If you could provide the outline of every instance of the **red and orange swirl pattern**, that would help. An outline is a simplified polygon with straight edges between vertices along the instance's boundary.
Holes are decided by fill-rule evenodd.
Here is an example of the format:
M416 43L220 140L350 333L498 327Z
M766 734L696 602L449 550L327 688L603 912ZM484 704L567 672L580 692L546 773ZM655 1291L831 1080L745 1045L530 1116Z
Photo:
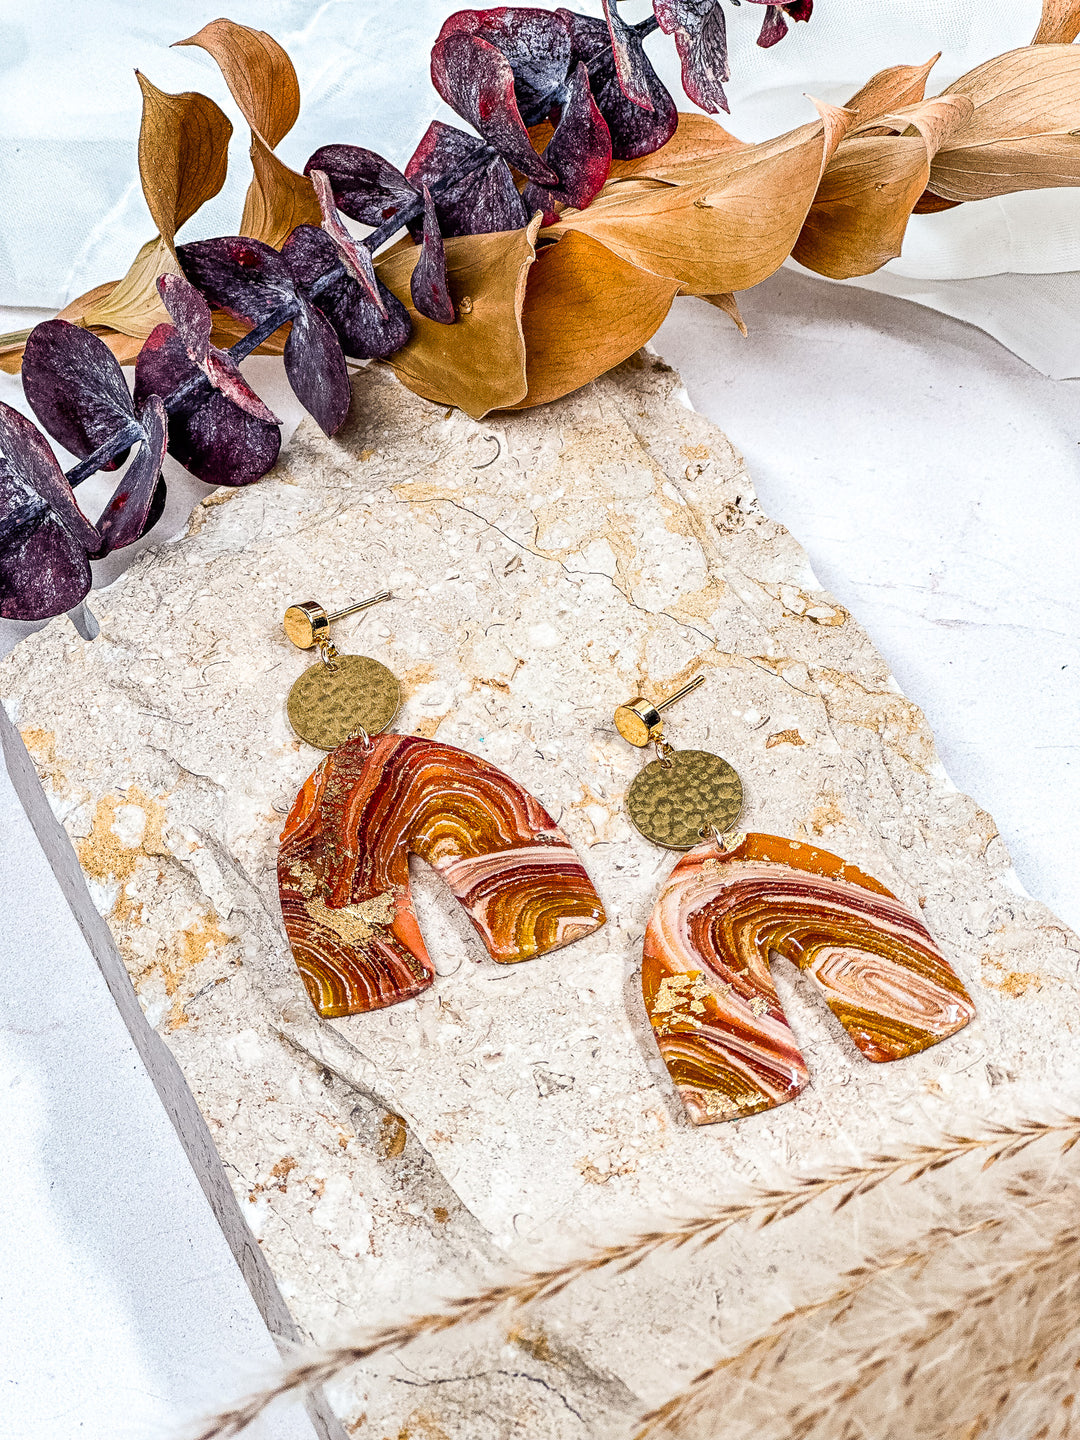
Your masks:
M644 999L661 1053L692 1120L699 1125L733 1119L777 1106L797 1096L810 1076L780 1005L769 969L770 955L777 954L798 966L819 986L829 1006L862 1054L872 1061L888 1061L917 1053L963 1028L976 1012L968 994L923 924L881 884L832 854L773 836L752 833L727 854L711 844L696 847L678 862L659 898L646 932L642 977Z
M284 923L297 965L319 1014L328 1018L369 1011L411 998L432 984L434 974L410 898L408 854L426 860L443 878L465 910L493 958L502 962L527 960L576 941L605 923L603 906L572 846L543 807L504 773L465 751L422 737L386 735L366 743L358 738L339 746L308 778L294 803L280 841L278 876Z

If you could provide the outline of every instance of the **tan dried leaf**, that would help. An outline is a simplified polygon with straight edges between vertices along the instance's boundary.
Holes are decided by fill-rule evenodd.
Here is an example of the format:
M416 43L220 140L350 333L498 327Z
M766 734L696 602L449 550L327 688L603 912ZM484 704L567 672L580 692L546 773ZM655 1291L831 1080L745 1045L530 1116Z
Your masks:
M1024 190L1080 185L1080 49L1069 45L1047 44L1015 50L983 64L948 87L942 94L966 96L975 106L971 118L954 131L932 162L929 190L936 196L951 201L977 200Z
M127 274L96 301L82 296L81 320L88 326L104 326L130 337L145 339L158 324L169 321L157 291L156 280L163 273L180 273L173 246L161 235L142 246Z
M636 268L677 281L687 294L713 294L750 288L776 271L790 253L809 210L825 167L854 117L844 110L818 103L822 119L766 142L719 153L707 163L707 172L690 183L663 186L640 179L610 182L587 210L565 212L551 235L574 230L594 238Z
M922 101L925 95L926 80L940 56L940 52L920 66L894 66L877 73L846 102L844 108L856 112L860 124L887 111Z
M540 216L536 216L527 228L517 231L449 238L445 243L449 290L459 317L453 325L443 325L421 316L412 303L409 283L421 250L410 242L396 245L376 259L377 276L407 306L414 331L409 341L387 361L405 385L419 395L438 403L455 405L477 420L492 409L513 406L526 395L525 344L522 329L522 310L529 271L536 256L535 245Z
M287 53L268 33L218 18L178 45L203 47L217 63L233 97L250 126L253 178L247 193L238 233L278 248L298 223L319 224L321 218L311 181L290 168L274 152L275 147L294 125L299 113L300 95L296 72Z
M843 138L829 164L792 256L808 268L836 280L870 273L900 254L908 220L928 184L932 158L942 143L973 115L973 103L964 96L946 96L916 104L886 115L877 114Z
M1032 42L1034 44L1068 44L1075 40L1080 30L1080 0L1043 0L1041 21Z
M531 272L522 315L527 370L527 391L506 408L531 408L570 393L634 354L659 328L679 287L677 282L641 271L589 236L571 231L556 244L541 249Z
M741 315L735 296L729 292L720 294L700 296L705 301L726 313L731 319L744 338L748 336L748 329Z
M676 132L666 144L651 154L631 160L612 162L610 176L617 179L637 177L684 183L691 178L699 167L720 155L745 148L746 143L733 136L707 115L680 111Z
M228 144L233 130L230 121L212 100L194 91L174 95L161 91L137 70L136 75L144 100L138 152L141 184L148 207L161 236L172 246L176 232L209 199L220 191L226 178Z

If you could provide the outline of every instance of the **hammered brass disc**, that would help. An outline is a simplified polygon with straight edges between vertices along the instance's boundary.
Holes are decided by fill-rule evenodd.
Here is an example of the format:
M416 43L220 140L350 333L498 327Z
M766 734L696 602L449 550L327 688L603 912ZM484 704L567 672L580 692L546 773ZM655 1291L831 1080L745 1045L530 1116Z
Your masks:
M294 684L288 696L287 711L292 727L301 738L320 749L333 750L361 728L371 735L379 734L391 723L400 705L399 681L387 667L367 656L339 655L333 661L333 669L321 662L309 667Z
M666 848L687 850L703 842L702 829L714 825L722 834L734 825L742 809L743 797L741 781L736 771L727 761L708 752L687 750L673 752L667 757L668 767L659 758L643 768L633 782L627 796L627 807L633 823L646 838Z

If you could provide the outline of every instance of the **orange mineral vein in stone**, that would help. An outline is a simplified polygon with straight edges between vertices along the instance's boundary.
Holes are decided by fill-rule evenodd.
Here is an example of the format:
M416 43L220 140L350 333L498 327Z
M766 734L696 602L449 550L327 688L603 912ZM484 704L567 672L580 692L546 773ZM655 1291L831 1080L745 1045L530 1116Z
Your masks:
M408 854L420 856L440 874L463 907L493 958L503 963L530 959L578 940L604 923L603 905L568 840L540 804L499 769L460 749L416 736L384 735L372 741L352 740L335 749L307 780L295 800L281 837L278 876L284 922L293 953L311 999L322 1017L333 1017L373 1010L413 997L432 984L434 973L418 926L410 894Z
M782 1104L796 1096L810 1077L779 1003L768 965L773 953L799 966L820 988L828 1004L864 1057L879 1063L915 1054L963 1028L974 1015L973 1003L923 923L878 882L830 853L770 835L749 834L737 848L725 853L710 843L694 848L679 861L660 895L646 932L642 976L644 999L661 1053L694 1123L704 1124L741 1117Z

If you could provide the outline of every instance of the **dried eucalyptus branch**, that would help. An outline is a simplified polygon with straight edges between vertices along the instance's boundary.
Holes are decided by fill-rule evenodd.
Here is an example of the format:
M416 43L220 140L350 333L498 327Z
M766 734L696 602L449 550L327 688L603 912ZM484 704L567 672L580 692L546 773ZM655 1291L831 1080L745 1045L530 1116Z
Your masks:
M1013 1124L993 1123L979 1135L946 1135L938 1142L870 1156L865 1162L795 1179L789 1186L754 1190L745 1197L662 1228L651 1229L621 1243L596 1249L576 1259L449 1300L440 1310L422 1313L342 1345L326 1349L290 1368L272 1386L213 1418L194 1440L214 1440L238 1434L277 1398L298 1390L317 1387L377 1354L487 1318L505 1307L519 1308L553 1298L578 1280L608 1270L624 1274L659 1252L711 1245L738 1224L747 1224L760 1229L794 1215L816 1200L830 1198L834 1212L894 1178L908 1184L974 1154L983 1157L983 1170L1000 1161L1013 1159L1041 1140L1058 1136L1063 1154L1080 1142L1080 1115L1067 1114L1052 1120L1022 1120Z

